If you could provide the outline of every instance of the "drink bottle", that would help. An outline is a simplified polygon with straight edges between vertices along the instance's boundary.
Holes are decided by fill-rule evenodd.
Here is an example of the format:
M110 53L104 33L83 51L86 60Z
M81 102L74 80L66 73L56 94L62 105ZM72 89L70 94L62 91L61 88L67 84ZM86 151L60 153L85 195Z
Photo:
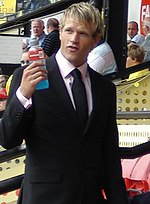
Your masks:
M46 63L45 60L46 56L44 52L42 47L39 46L38 38L34 37L33 38L31 37L30 41L29 58L30 62L38 61L39 62L43 62L44 64ZM43 80L38 83L36 87L36 90L47 89L49 87L49 83L47 79L45 80ZM43 65L42 68L46 69L46 65Z

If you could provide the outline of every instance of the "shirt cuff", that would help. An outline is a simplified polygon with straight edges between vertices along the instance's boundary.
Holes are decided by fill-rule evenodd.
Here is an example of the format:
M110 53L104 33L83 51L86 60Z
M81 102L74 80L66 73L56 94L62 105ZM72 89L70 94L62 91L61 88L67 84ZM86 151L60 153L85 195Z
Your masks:
M24 107L26 109L27 109L32 106L32 99L31 98L29 99L25 98L22 94L20 90L20 87L19 87L16 92L16 95L19 100Z

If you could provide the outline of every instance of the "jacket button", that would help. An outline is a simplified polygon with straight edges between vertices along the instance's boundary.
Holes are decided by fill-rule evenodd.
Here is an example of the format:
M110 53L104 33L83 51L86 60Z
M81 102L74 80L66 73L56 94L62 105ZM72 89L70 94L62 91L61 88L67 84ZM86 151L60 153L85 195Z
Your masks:
M21 116L21 113L19 111L16 115L17 120L19 120Z

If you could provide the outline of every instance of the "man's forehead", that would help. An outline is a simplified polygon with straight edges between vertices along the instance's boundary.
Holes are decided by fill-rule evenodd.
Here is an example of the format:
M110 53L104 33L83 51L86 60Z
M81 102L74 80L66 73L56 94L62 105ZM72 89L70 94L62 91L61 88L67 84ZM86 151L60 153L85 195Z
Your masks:
M64 26L67 27L77 26L78 27L86 29L85 28L87 29L91 24L90 22L83 21L76 19L68 18L65 22Z
M31 25L33 26L31 27L40 27L40 24L35 23Z
M32 27L42 27L43 25L39 22L33 22L32 25Z

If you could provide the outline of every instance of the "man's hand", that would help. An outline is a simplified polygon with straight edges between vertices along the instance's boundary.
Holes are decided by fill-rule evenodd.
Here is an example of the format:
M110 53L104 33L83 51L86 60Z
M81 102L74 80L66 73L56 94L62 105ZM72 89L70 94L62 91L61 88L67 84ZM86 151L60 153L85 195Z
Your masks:
M32 94L34 93L36 86L40 81L47 79L47 70L42 68L41 66L42 66L45 64L41 62L34 62L29 65L29 66L24 69L22 78L20 87L20 91L23 96L28 99L31 98Z

